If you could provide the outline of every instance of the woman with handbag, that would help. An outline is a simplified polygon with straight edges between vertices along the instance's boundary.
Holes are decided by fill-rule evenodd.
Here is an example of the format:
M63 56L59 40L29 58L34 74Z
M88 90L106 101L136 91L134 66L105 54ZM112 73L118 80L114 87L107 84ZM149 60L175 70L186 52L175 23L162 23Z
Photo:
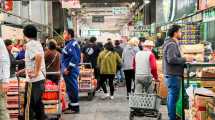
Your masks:
M50 40L47 44L48 49L45 52L45 57L46 71L49 72L59 72L60 70L60 54L57 50L57 44L55 40ZM59 74L51 75L46 75L46 79L50 80L57 84L58 84L58 83L60 79L60 72Z
M100 70L100 74L101 86L105 94L102 98L102 99L106 99L106 98L110 97L110 99L114 99L113 94L114 96L114 87L113 82L115 75L117 71L117 65L120 65L121 63L121 59L118 53L114 51L114 47L112 43L110 42L108 42L105 46L105 50L104 50L100 53L98 57L97 64ZM107 92L107 89L105 83L108 79L109 80L110 92L110 96Z

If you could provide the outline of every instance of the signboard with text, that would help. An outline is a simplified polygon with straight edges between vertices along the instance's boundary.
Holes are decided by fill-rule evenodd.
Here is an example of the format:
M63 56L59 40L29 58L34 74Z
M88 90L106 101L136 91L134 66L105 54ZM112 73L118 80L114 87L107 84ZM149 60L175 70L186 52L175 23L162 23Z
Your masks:
M62 8L68 8L66 9L73 8L81 8L80 1L78 0L62 0Z
M204 10L208 8L213 7L215 6L215 0L199 0L198 5L198 9L200 10Z
M127 7L114 7L112 8L112 12L114 15L118 15L127 14L129 10L128 9Z

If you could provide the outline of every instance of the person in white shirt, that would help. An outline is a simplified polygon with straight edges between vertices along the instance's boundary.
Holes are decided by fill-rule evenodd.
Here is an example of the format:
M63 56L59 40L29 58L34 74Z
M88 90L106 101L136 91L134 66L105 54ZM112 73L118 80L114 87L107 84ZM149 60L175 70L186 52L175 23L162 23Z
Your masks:
M9 80L8 82L8 80L10 76L10 60L8 52L6 48L3 40L1 38L0 41L0 120L10 120L9 115L7 111L6 104L6 94L8 87L7 87L8 85Z
M44 106L42 100L42 95L44 91L45 87L44 89L45 74L46 72L45 70L45 66L44 53L43 48L40 42L41 41L36 40L37 38L37 30L35 26L31 25L27 25L26 27L25 25L23 32L26 40L28 41L26 45L25 60L25 70L20 71L16 74L19 74L24 71L26 72L27 82L26 86L25 101L24 107L25 105L25 112L24 114L25 120L45 120L46 118L44 111Z

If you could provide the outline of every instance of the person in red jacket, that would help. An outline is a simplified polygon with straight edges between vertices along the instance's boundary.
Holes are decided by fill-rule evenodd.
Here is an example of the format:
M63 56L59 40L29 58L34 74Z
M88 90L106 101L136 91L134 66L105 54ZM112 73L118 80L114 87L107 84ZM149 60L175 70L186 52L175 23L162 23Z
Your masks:
M154 45L153 41L146 40L143 44L143 48L142 51L137 52L136 56L135 57L133 66L135 70L135 93L141 93L145 92L149 93L153 93L154 87L152 83L153 77L155 81L155 82L159 82L158 77L157 71L156 60L155 56L152 52Z

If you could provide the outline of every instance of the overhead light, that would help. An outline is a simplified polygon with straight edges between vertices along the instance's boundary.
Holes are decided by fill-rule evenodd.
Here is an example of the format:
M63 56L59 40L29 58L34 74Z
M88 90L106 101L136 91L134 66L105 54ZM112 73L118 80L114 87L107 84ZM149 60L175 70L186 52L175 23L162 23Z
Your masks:
M134 6L135 6L136 3L134 2L133 1L131 5Z
M0 13L0 22L3 22L5 20L4 13Z
M145 5L146 4L149 4L150 2L150 0L144 0Z

